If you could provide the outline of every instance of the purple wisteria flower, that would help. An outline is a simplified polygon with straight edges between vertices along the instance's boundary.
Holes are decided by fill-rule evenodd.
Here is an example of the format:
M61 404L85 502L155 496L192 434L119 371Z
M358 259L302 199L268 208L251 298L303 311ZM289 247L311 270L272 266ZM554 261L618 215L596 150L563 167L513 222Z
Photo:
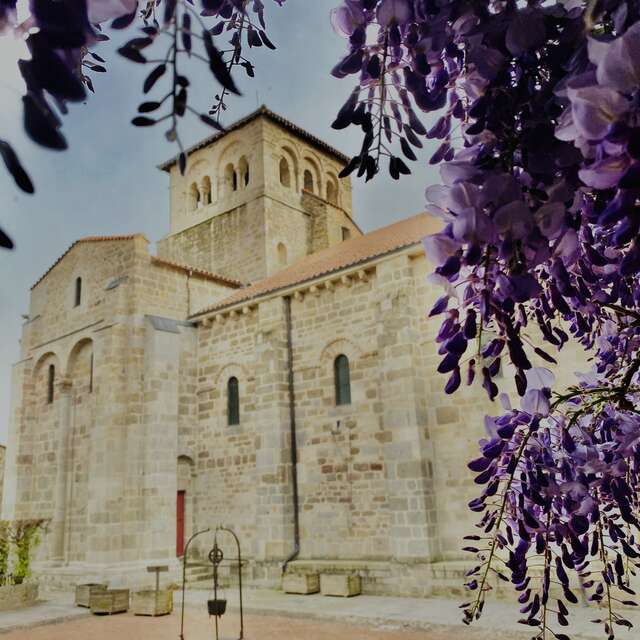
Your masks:
M427 313L443 317L436 339L446 393L455 393L462 384L481 384L490 399L501 398L505 414L487 420L488 438L480 442L481 456L469 464L481 493L468 506L482 516L468 551L478 556L477 566L469 571L467 585L473 596L464 606L467 623L481 615L492 574L511 582L519 595L523 623L538 629L536 639L569 637L558 629L568 625L569 605L579 602L568 576L577 573L592 602L605 604L606 614L599 618L609 639L618 627L631 625L611 603L632 600L629 579L638 563L640 432L640 228L640 5L633 1L496 3L490 2L347 0L334 15L334 25L348 40L349 53L335 66L334 76L356 78L357 85L332 126L360 126L364 136L361 150L344 171L371 179L386 164L394 180L409 172L428 140L437 141L429 161L440 166L441 184L426 188L427 209L443 221L443 229L424 240L425 252L436 268L429 281L443 286L444 293ZM572 338L592 353L594 368L567 390L555 390L553 375L537 363L556 363L556 353ZM518 410L499 388L503 360L513 364L515 389L521 397ZM426 126L420 114L438 112ZM529 570L532 563L543 569L540 578ZM545 342L530 337L532 328Z

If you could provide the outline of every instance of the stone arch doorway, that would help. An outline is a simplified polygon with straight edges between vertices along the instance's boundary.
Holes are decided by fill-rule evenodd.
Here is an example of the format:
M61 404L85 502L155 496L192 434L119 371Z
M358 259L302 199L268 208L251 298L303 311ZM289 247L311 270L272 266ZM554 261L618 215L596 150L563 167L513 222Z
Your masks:
M189 456L183 455L178 457L177 464L177 483L176 506L176 556L181 558L184 554L185 541L193 534L194 505L194 484L195 466L193 461Z

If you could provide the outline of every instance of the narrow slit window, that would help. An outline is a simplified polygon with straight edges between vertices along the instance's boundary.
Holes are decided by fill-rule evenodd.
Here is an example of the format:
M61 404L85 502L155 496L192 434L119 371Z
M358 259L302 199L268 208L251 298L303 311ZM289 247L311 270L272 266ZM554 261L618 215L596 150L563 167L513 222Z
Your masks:
M79 276L75 281L74 302L74 306L76 307L80 306L82 297L82 280Z
M349 361L346 355L341 354L334 360L334 378L335 384L336 406L351 404L351 395L350 380Z
M228 413L228 426L238 425L240 421L239 392L239 385L237 377L231 377L228 382L227 389Z
M314 183L313 176L310 170L304 170L304 189L312 193L314 192Z
M288 161L283 157L280 161L279 171L280 175L280 182L283 186L287 187L291 187L291 176Z
M328 202L332 204L337 205L337 190L335 186L332 182L328 182L326 191L327 193L326 198Z
M48 368L47 387L47 403L49 404L53 403L54 397L55 375L55 367L52 363Z
M89 393L93 393L94 373L94 357L93 352L90 357L90 362L89 383Z

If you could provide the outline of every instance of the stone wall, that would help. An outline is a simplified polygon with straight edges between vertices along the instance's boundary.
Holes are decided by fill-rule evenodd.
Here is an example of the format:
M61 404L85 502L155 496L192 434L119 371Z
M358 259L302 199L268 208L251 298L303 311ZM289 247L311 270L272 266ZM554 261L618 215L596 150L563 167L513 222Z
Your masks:
M437 357L432 333L420 334L426 307L435 293L424 289L425 260L405 252L379 262L374 268L345 278L339 277L291 299L291 330L298 451L301 542L299 562L325 561L398 563L410 567L440 560L448 547L459 548L456 532L472 525L466 512L454 531L448 527L460 514L450 499L470 477L460 467L460 453L482 434L483 397L477 388L463 391L456 406L474 407L468 414L455 409L441 391L444 381L428 371ZM201 526L219 522L236 528L255 566L271 566L273 580L284 558L293 550L291 482L285 300L275 296L243 314L221 315L198 331L198 436L195 442L196 520ZM348 406L335 406L334 361L340 353L349 357L352 401ZM226 383L232 375L240 380L241 425L226 424ZM412 587L394 583L400 570L376 581L397 592L408 592ZM450 440L454 429L464 433L459 442ZM427 584L425 567L420 579Z
M220 213L211 218L163 239L158 242L158 255L163 258L191 265L245 282L255 281L266 275L265 236L265 223L262 199L257 199Z
M477 455L478 440L484 436L484 415L500 413L500 406L490 403L479 383L461 389L453 398L442 392L446 379L435 371L441 358L435 338L440 319L427 319L427 312L440 294L425 279L431 268L418 247L389 256L363 271L331 277L311 288L296 293L290 298L298 462L301 549L290 570L357 571L363 575L367 593L429 594L460 579L468 559L461 551L463 536L474 531L475 515L467 509L467 502L478 493L465 461ZM253 577L276 585L281 564L293 549L293 514L289 430L285 299L275 296L230 314L219 314L198 329L198 419L195 431L195 519L199 525L226 524L239 531L247 554L252 559ZM340 353L349 357L351 380L351 405L335 406L334 361ZM241 418L239 426L226 424L227 381L232 375L240 380ZM565 353L564 363L581 367L577 351Z
M344 163L329 153L321 151L294 135L290 131L266 118L258 118L239 131L232 131L218 143L192 153L186 176L181 176L175 166L171 170L171 233L158 242L158 254L163 258L189 264L245 282L253 282L276 272L310 253L343 242L343 227L353 236L362 234L351 218L352 197L350 179L337 179ZM191 210L190 195L193 185L201 185L205 175L215 185L211 203ZM249 184L239 179L236 191L230 190L225 171L230 164L239 168L239 158L247 158L250 168ZM287 162L289 174L288 185L281 182L280 164L283 159ZM307 190L304 185L305 170L313 174L313 185ZM330 183L335 193L326 193Z
M49 518L50 531L37 551L37 560L102 565L175 557L175 532L165 524L175 517L176 468L178 456L179 387L193 377L194 329L185 319L195 309L234 290L204 275L152 261L144 238L79 242L33 290L29 317L22 340L23 358L14 368L11 429L9 439L12 489L5 496L2 516L8 519ZM81 305L73 307L73 298L66 295L79 273L83 280ZM50 365L54 367L53 394L49 391Z
M0 444L0 505L2 504L2 500L4 484L5 468L6 450L6 446Z

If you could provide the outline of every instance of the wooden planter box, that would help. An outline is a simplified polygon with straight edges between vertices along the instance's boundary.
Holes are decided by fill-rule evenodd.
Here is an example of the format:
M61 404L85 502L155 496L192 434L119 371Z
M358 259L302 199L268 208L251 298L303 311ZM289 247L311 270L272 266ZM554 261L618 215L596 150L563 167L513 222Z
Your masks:
M282 588L285 593L296 594L305 594L303 595L318 593L320 590L320 581L319 574L315 573L311 573L307 574L287 574L283 576L282 584Z
M90 599L92 594L107 590L108 586L107 584L91 583L76 585L75 594L75 602L76 606L90 608Z
M356 575L336 574L321 574L320 581L322 595L329 596L350 597L361 594L361 581L360 576Z
M132 608L135 615L155 616L166 615L171 613L173 609L173 591L166 589L164 590L145 590L137 591L132 594Z
M90 608L92 613L97 614L113 614L127 611L129 607L129 597L130 593L128 589L114 589L95 592L90 597Z
M22 608L35 604L38 598L38 583L32 582L28 582L16 585L8 585L0 587L0 611L4 611Z

